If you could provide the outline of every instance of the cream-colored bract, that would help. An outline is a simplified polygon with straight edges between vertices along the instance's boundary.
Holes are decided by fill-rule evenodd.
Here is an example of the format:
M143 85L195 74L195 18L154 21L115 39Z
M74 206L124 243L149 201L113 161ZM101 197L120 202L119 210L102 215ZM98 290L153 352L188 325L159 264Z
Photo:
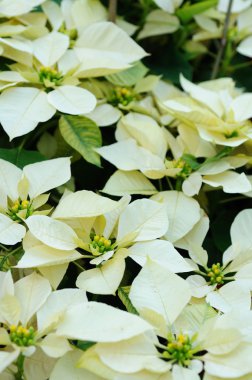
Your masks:
M26 233L26 228L20 222L24 221L32 212L39 213L38 209L47 202L49 195L44 193L51 189L61 185L68 181L71 175L70 170L70 158L59 158L26 165L23 169L23 171L11 163L1 159L0 162L0 171L2 180L0 187L1 194L0 211L0 220L1 228L0 239L1 243L6 244L13 245L22 240ZM20 206L24 201L24 207Z

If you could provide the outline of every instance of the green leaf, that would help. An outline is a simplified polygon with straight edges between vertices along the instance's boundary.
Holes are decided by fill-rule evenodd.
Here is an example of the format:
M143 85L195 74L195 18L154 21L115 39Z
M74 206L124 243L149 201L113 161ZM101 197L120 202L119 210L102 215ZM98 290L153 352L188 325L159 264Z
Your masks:
M142 63L141 62L137 62L134 66L118 73L113 74L106 76L106 79L111 83L117 86L132 86L136 84L138 80L142 79L145 76L148 71L147 67Z
M205 1L200 1L197 3L190 5L189 6L187 2L182 8L177 9L175 13L182 23L186 23L192 20L194 16L203 12L215 6L218 2L218 0L207 0Z
M102 141L101 133L97 125L91 120L83 116L62 115L59 121L59 128L62 135L65 141L73 148L80 153L85 160L97 166L101 166L100 163L100 156L95 152L93 148L101 147Z
M78 341L77 343L77 347L83 351L85 351L91 347L95 344L95 342L85 341Z
M1 158L12 163L22 169L26 165L42 161L46 159L42 154L36 151L29 151L22 149L16 148L12 149L8 149L0 148L0 158Z
M131 287L119 287L118 290L118 295L120 299L124 305L127 311L130 313L134 314L139 315L138 311L136 309L133 305L128 296L130 288Z

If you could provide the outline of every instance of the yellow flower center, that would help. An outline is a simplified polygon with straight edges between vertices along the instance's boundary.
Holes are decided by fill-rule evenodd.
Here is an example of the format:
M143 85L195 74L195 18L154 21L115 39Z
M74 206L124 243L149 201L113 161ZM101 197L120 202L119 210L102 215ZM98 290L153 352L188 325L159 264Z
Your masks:
M120 104L124 106L126 106L131 102L137 98L137 97L133 90L128 88L122 87L116 87L113 91L113 93L109 101L112 105L117 106Z
M15 326L17 325L13 325L8 329L10 330L9 334L10 340L18 346L22 347L23 346L27 347L35 344L35 331L33 327L32 326L28 328L24 327L21 325Z
M106 252L113 250L113 249L115 245L111 243L113 242L111 240L107 239L103 236L101 236L96 234L92 234L90 235L91 243L90 241L89 246L91 253L95 256L99 256L105 253Z
M206 271L207 276L211 285L216 285L214 284L220 285L224 284L224 280L225 280L223 272L223 268L222 268L220 263L219 263L211 265L211 268L207 268Z
M59 85L62 83L63 77L62 73L57 71L57 70L50 67L41 67L39 73L39 79L42 84L46 87L51 87L55 85Z
M194 342L197 336L196 333L192 338L185 334L179 334L175 337L173 334L169 334L167 342L167 347L165 351L163 351L162 355L163 359L168 360L175 364L178 364L185 367L189 366L192 359L195 358L195 354L202 349L198 346L194 346Z
M174 168L178 168L182 170L178 173L177 172L177 177L181 177L182 179L186 179L192 172L193 170L189 164L185 162L181 157L180 159L176 160L173 161L174 165Z
M25 219L29 217L32 213L33 211L32 204L28 199L22 200L20 198L14 202L8 210L7 215L9 215L13 221L22 221L22 218ZM23 211L25 212L21 213L23 215L19 215L19 214L22 210Z

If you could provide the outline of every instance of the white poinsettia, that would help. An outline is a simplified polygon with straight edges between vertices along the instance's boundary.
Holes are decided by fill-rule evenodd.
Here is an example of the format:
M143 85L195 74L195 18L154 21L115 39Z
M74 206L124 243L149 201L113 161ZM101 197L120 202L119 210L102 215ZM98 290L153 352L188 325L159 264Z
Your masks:
M39 211L39 208L45 204L49 198L49 194L45 194L48 190L61 185L68 181L71 177L70 166L70 158L58 158L27 165L22 170L11 163L1 159L0 164L1 181L0 188L0 226L1 224L0 241L2 244L13 245L22 240L26 233L25 221L31 214L48 213L50 210Z
M171 113L171 114L184 123L197 129L200 135L204 140L214 142L217 144L234 147L240 145L251 137L252 132L250 119L252 114L249 107L252 97L252 93L246 93L240 94L234 87L234 82L229 78L222 78L215 80L201 83L196 85L189 81L181 75L180 80L183 90L191 96L189 97L176 98L163 103Z
M233 170L245 165L248 160L246 157L234 156L228 156L228 147L217 153L213 147L209 142L202 143L203 141L194 129L184 125L180 125L178 129L181 134L175 139L170 132L166 131L166 136L173 156L173 160L166 160L167 171L167 175L179 179L182 183L182 190L186 195L191 196L199 193L201 186L205 183L213 187L223 187L223 191L227 193L245 193L250 191L250 182L245 173L237 173ZM197 157L206 157L205 161L200 163L197 161ZM187 148L188 141L192 142L191 148Z
M2 291L0 297L0 319L2 327L0 333L1 352L0 359L0 372L7 368L11 363L16 361L19 357L25 356L23 363L25 372L30 371L30 367L35 365L33 361L26 363L26 358L31 357L36 361L36 350L41 349L45 355L44 362L53 358L58 358L72 349L66 338L55 334L55 328L68 308L87 302L85 292L77 289L64 289L60 291L52 292L48 280L35 273L27 276L14 283L10 272L0 272L1 287ZM17 360L17 367L22 372L19 362Z
M23 241L24 254L17 264L16 268L37 268L43 276L49 280L52 287L56 289L64 276L70 262L83 258L83 255L75 249L80 244L79 237L84 238L89 240L89 231L97 216L110 211L118 207L117 202L101 196L89 191L81 191L74 193L66 193L60 201L53 215L57 218L67 221L75 230L71 229L68 225L52 218L44 218L37 220L27 221L32 223L32 229L37 238L28 231ZM75 231L78 233L77 237Z
M32 53L37 59L32 68L21 65L14 65L12 75L20 75L19 83L23 81L23 87L17 87L4 90L0 97L0 105L2 110L0 118L1 123L4 129L11 139L25 134L31 131L37 126L39 122L45 122L52 118L57 110L61 112L73 115L85 114L93 111L96 105L96 98L92 93L78 86L79 82L77 78L72 78L68 70L74 70L77 64L74 61L73 65L66 70L60 70L57 65L59 58L62 57L69 47L69 37L64 34L57 32L52 32L32 41ZM36 88L27 86L36 84ZM7 71L6 74L9 80L10 75Z
M86 216L81 210L76 208L78 215L75 214L74 202L70 202L69 197L74 198L73 194L63 199L60 205L55 211L52 218L45 216L32 216L28 218L26 222L31 233L44 244L57 250L62 250L71 251L78 247L86 251L83 254L83 259L87 258L91 259L89 264L97 266L93 269L86 270L80 274L77 280L77 286L85 289L91 292L102 294L114 294L118 287L124 274L125 266L125 259L129 254L127 247L133 246L138 242L149 242L154 244L154 240L164 235L168 227L168 220L166 212L161 204L152 200L144 199L135 201L128 205L129 201L129 197L122 198L118 203L109 200L113 205L109 211L102 210L102 206L99 212L104 215L97 218L92 215L88 214L89 205L83 207L86 211ZM72 209L62 208L68 203L73 205ZM102 200L107 198L100 197L101 206ZM41 254L41 265L44 259ZM64 262L64 255L62 255L62 262ZM61 220L54 219L61 218Z
M196 274L188 277L187 280L190 283L192 291L194 297L199 298L206 297L206 301L215 308L223 312L228 312L235 309L244 310L250 310L251 304L250 292L252 288L252 278L251 274L252 262L251 242L250 231L252 220L252 214L250 208L239 213L232 224L230 233L231 233L232 244L224 253L222 263L215 263L209 266L207 252L200 247L192 246L188 253L192 259L195 266L195 270Z
M181 278L149 259L132 284L129 296L133 304L144 318L157 327L158 336L162 337L162 343L156 344L159 349L161 358L172 365L170 380L176 380L181 378L188 379L200 379L199 375L202 370L209 374L214 375L218 374L221 378L230 378L244 375L251 372L251 365L248 358L249 353L252 349L251 342L251 333L246 334L244 329L237 323L237 317L230 313L226 314L226 318L221 322L220 317L207 303L188 305L191 293ZM234 360L237 350L246 353L245 366L241 354ZM248 311L244 311L244 317L249 319ZM135 379L141 379L141 372L138 377L137 373Z
M100 229L94 225L94 231L95 235L90 235L91 239L89 245L86 249L96 256L90 263L98 266L97 268L85 271L79 275L77 282L77 286L85 289L91 292L105 294L110 294L115 292L119 285L124 273L125 267L125 259L130 253L128 247L132 248L139 242L145 242L146 249L154 249L158 242L157 238L164 235L168 227L168 219L165 211L161 205L156 202L146 199L141 199L133 202L123 209L119 215L113 214L107 215L105 228ZM117 233L112 233L116 226ZM135 252L138 251L136 246Z

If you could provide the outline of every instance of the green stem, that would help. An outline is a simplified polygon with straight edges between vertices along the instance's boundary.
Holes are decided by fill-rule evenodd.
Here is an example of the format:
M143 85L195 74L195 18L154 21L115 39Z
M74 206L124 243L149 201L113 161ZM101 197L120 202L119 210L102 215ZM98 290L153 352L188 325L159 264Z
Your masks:
M17 365L18 371L15 375L15 380L24 380L24 367L23 369L24 364L25 356L21 354L20 354L18 358L16 363Z
M163 191L162 180L160 179L158 179L159 189L159 191Z
M182 190L182 186L183 180L182 178L178 177L176 181L175 188L175 190L180 191Z
M10 252L10 249L6 248L4 245L0 244L0 248L7 252Z
M252 60L251 60L247 62L245 62L238 64L232 66L228 69L231 73L237 70L238 70L248 67L252 65Z
M174 188L169 177L167 176L165 177L169 187L171 190L174 190Z
M73 260L73 264L81 270L82 272L85 271L85 268L81 266L81 265L74 261Z
M9 257L14 256L18 253L20 253L24 249L20 246L15 249L11 251L8 251L8 253L4 255L0 261L0 270L2 270Z
M233 197L228 199L220 200L219 203L222 204L228 203L231 202L238 200L241 200L248 199L248 197L240 195L240 196Z

